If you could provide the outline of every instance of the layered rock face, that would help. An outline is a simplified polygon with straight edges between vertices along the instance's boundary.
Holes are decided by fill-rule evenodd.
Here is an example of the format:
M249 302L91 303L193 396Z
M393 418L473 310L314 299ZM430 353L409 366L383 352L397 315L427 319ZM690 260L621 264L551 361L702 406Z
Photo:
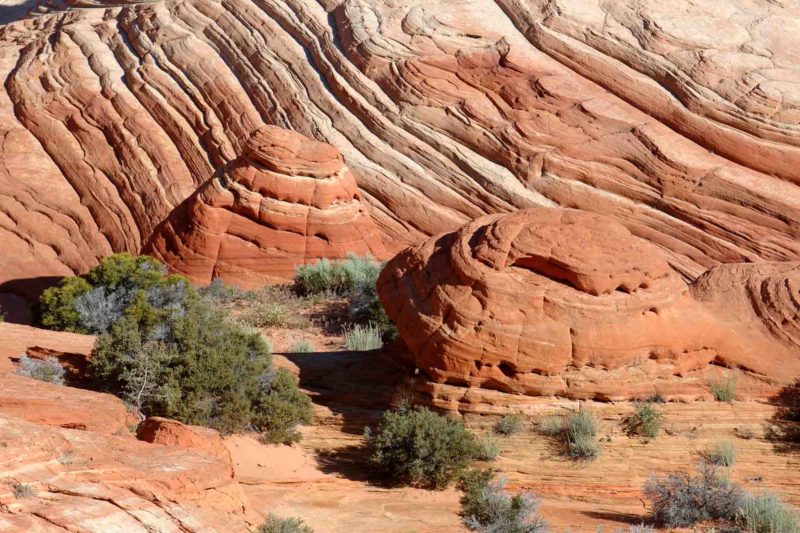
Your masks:
M228 165L177 208L154 234L144 251L160 259L174 271L183 273L196 282L209 283L215 276L247 287L291 279L296 265L324 258L343 258L349 253L383 258L385 253L380 236L357 189L356 183L337 150L329 145L314 141L294 132L266 125L253 133L243 149L243 155Z
M667 396L707 394L708 376L721 366L745 370L749 388L764 393L764 384L783 385L800 373L800 338L796 332L799 303L800 263L773 263L718 266L689 286L667 262L665 253L607 217L570 209L541 208L479 218L458 231L433 238L396 256L379 278L379 295L389 315L394 319L416 365L438 383L475 386L515 393L605 398L639 397L657 393Z
M243 243L230 247L218 261L209 234L218 220L200 221L197 231L174 227L165 233L200 241L177 257L177 246L156 230L167 220L174 222L187 202L213 218L219 210L200 208L229 194L211 176L244 157L252 134L268 123L332 144L341 152L390 248L395 250L487 214L539 206L565 206L609 215L667 252L666 260L689 281L718 263L800 259L798 62L795 29L800 15L787 3L670 1L568 2L551 0L329 1L173 0L138 2L65 2L66 7L0 27L0 67L6 90L0 93L0 229L2 290L26 297L32 281L81 272L112 251L138 252L155 238L162 238L175 263L203 278L210 267L239 278L251 267ZM237 230L259 235L237 218Z

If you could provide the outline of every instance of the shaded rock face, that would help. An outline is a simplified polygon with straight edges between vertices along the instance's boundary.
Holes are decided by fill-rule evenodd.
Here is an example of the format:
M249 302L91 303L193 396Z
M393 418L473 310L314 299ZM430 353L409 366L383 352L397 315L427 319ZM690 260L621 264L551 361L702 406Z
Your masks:
M266 229L249 227L256 217L239 215L218 253L212 246L232 191L210 176L246 156L248 139L266 122L336 146L352 172L377 225L392 251L486 215L539 206L565 206L609 215L665 251L668 262L690 280L718 263L800 259L798 60L795 44L799 14L787 3L679 1L558 2L554 0L336 1L167 0L152 2L65 2L71 6L0 27L0 69L6 88L0 95L0 245L0 290L20 295L31 288L13 281L81 273L112 251L138 252L149 242L164 241L156 246L176 265L204 279L213 268L224 276L265 279L283 266L253 267L263 254ZM161 228L191 208L210 217L195 228ZM293 243L283 234L275 256L296 254ZM179 256L175 238L193 241ZM235 241L240 235L257 240L252 246Z
M690 287L668 264L664 253L608 217L570 209L539 208L478 219L458 231L433 238L396 256L387 266L378 281L380 299L395 322L415 364L438 383L475 386L517 393L606 398L638 397L659 392L666 395L707 394L707 375L714 365L744 368L748 374L744 389L750 387L755 394L768 392L763 383L784 384L800 373L800 344L797 334L799 263L774 263L721 266L711 270Z
M212 179L204 184L170 215L143 250L163 261L172 270L186 275L195 282L206 283L217 277L245 286L254 286L291 279L296 265L324 258L344 258L348 252L382 258L386 255L379 234L358 191L354 178L345 165L340 153L330 145L314 141L294 132L271 126L266 126L256 130L245 145L243 155L228 165Z

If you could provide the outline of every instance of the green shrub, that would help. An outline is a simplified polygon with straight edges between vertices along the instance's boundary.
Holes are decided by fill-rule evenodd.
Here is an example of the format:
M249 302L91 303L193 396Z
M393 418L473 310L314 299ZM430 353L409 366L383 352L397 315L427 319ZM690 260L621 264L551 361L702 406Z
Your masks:
M464 493L460 501L462 508L463 523L471 530L483 533L538 533L547 531L547 524L538 514L539 501L532 493L524 492L511 496L505 492L505 479L501 477L493 484L492 479L494 473L490 470L472 470L462 477L459 486Z
M58 385L64 385L65 381L65 370L55 357L47 357L43 360L35 359L25 355L19 359L19 365L15 370L16 374L47 382Z
M506 414L496 422L493 427L493 431L498 434L506 436L514 434L520 431L522 424L522 417L517 414Z
M266 520L258 529L256 533L313 533L313 529L308 526L300 518L281 518L271 513L269 513Z
M266 388L266 393L259 396L257 410L253 421L256 427L263 432L265 441L272 443L289 443L299 441L301 436L297 430L297 426L312 423L312 403L309 397L298 389L295 377L287 369L279 369L272 378Z
M302 295L328 294L347 297L350 302L350 316L356 324L371 325L379 330L382 339L387 342L397 339L397 330L395 325L387 315L377 296L376 282L383 265L370 257L359 257L350 253L344 260L332 261L323 259L309 265L301 265L296 268L294 283L295 291Z
M716 466L703 464L697 477L684 473L673 473L663 478L651 477L644 487L645 496L650 500L655 522L671 528L690 527L697 523L716 520L734 521L745 502L745 493L737 486L717 474Z
M392 477L395 481L423 487L443 488L459 477L477 453L477 446L475 436L465 428L462 422L454 418L434 413L425 408L410 410L388 411L384 413L382 421L374 434L367 430L365 435L371 450L370 462L382 473Z
M361 257L349 253L344 260L331 261L327 259L321 259L312 264L296 266L294 281L295 290L302 295L309 295L327 293L342 296L354 295L360 287L374 285L382 265L369 257Z
M733 402L736 398L737 380L735 375L731 374L726 374L724 377L720 376L713 378L709 381L709 386L714 399L721 402Z
M797 511L782 501L777 495L770 493L764 493L760 495L747 497L739 513L739 523L749 531L757 533L800 533L800 518Z
M81 333L88 333L86 329L80 322L78 313L74 306L75 300L80 296L90 291L93 286L81 277L69 277L63 279L58 286L46 289L40 297L38 305L38 321L41 326L48 329Z
M309 341L305 340L301 340L293 344L290 350L291 353L310 353L315 351L313 344Z
M269 347L257 332L248 331L230 320L227 312L215 305L212 298L202 298L181 276L167 276L165 267L152 258L116 254L104 260L83 277L67 278L58 286L45 291L39 306L43 325L75 331L92 331L99 334L88 369L89 376L97 387L121 396L145 414L172 417L186 423L210 426L225 432L254 428L268 433L270 439L296 438L296 424L310 421L310 400L298 390L294 379L273 370Z
M623 425L629 435L638 435L651 438L657 437L659 431L663 421L663 415L651 402L635 403L635 412L624 420Z
M380 349L383 345L381 333L379 329L373 324L364 325L356 324L352 328L344 330L344 340L346 348L351 351L366 351Z
M705 452L705 458L713 465L729 467L733 465L736 459L737 453L734 444L729 440L717 440L712 447Z
M483 461L495 461L500 454L501 447L499 442L490 434L485 434L477 438L477 445L476 458Z
M597 427L596 419L592 413L583 409L579 409L578 411L570 413L566 418L565 423L565 428L567 452L571 457L578 458L593 458L599 455L599 446L596 439Z
M217 303L225 304L246 299L249 293L235 286L226 285L220 278L216 277L212 279L209 285L200 288L198 291L201 296L209 299Z

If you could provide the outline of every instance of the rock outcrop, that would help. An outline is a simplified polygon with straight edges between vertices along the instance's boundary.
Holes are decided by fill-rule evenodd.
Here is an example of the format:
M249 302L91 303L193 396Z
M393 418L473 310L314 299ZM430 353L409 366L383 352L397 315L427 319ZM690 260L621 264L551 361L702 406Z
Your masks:
M458 231L433 238L396 256L387 266L378 282L381 301L394 321L416 364L438 383L474 386L524 394L606 398L641 397L651 395L707 395L709 375L721 366L745 370L746 382L739 388L762 394L770 391L766 384L784 385L800 373L800 342L798 327L800 263L725 265L711 270L690 287L668 263L664 253L608 217L570 209L537 208L506 215L491 215L474 221Z
M84 271L112 251L138 252L189 203L203 213L231 192L210 177L245 156L248 139L267 123L331 144L340 151L391 251L486 215L539 206L565 206L609 215L665 251L668 262L690 281L715 264L800 259L800 147L798 99L797 10L786 3L680 1L560 2L552 0L340 1L161 0L148 2L66 2L0 27L0 70L6 86L0 94L0 246L0 292L26 298L55 277ZM198 221L197 229L170 228L166 235L205 235L173 263L204 278L209 267L241 279L251 267L242 242L220 257L209 248L215 220ZM237 226L247 238L270 233L245 214ZM261 257L265 243L257 241L252 248ZM172 255L178 248L161 237Z
M147 421L140 426L142 440L137 440L129 428L137 426L138 418L129 413L121 400L111 395L39 381L11 373L8 368L0 368L0 532L37 531L135 532L170 531L198 532L215 531L248 532L255 521L246 511L246 498L234 478L230 456L215 431L186 426L171 420ZM0 339L13 350L29 350L36 331L49 351L67 354L82 347L85 336L37 330L23 326L0 324Z
M330 145L314 141L294 132L271 126L266 126L255 131L244 146L242 156L230 163L175 210L154 234L144 251L163 261L172 270L186 275L194 281L208 284L215 276L248 287L292 278L295 266L322 258L343 258L349 253L383 258L385 254L379 234L358 191L354 178L345 165L340 153Z

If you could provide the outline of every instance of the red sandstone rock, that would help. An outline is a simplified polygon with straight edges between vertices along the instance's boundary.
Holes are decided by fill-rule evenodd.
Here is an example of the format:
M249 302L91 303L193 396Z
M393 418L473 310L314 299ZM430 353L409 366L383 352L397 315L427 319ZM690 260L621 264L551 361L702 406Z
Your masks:
M198 426L189 426L177 421L160 417L149 417L137 426L136 437L140 440L155 444L191 449L217 457L222 462L231 465L230 453L223 443L218 432L212 429Z
M330 145L314 141L294 132L274 127L263 127L253 134L245 146L243 155L228 165L180 206L156 232L144 250L165 262L173 270L186 275L196 282L209 283L215 276L247 286L291 279L296 265L324 258L343 258L349 253L385 257L380 236L358 191L353 177L345 166L340 153Z
M435 237L396 256L379 278L379 294L388 314L394 319L415 363L436 382L483 387L518 393L607 398L635 397L655 393L706 395L710 364L746 368L750 380L784 384L800 373L800 344L792 333L799 305L791 289L799 282L797 265L725 266L702 277L692 289L669 267L661 250L635 236L613 219L575 210L542 208L480 218L457 232ZM789 327L776 326L775 316L791 317ZM768 292L757 290L765 285L775 288ZM754 296L764 302L751 305Z
M212 270L235 279L262 281L285 269L278 258L306 256L286 234L258 225L252 207L263 202L255 190L247 213L230 208L232 191L208 181L215 171L243 158L252 133L272 123L335 146L350 169L390 250L457 227L482 215L538 206L567 206L609 215L667 252L669 262L689 281L718 263L800 259L798 60L793 39L796 13L786 4L732 0L728 2L555 2L551 0L462 0L443 2L251 2L240 0L173 0L142 2L92 0L26 18L0 27L0 73L6 82L0 96L0 247L0 306L17 305L56 277L84 271L112 251L140 252L175 210L191 210L195 228L174 227L159 236L177 266L204 280ZM188 239L185 258L169 235ZM281 248L263 258L273 234Z

